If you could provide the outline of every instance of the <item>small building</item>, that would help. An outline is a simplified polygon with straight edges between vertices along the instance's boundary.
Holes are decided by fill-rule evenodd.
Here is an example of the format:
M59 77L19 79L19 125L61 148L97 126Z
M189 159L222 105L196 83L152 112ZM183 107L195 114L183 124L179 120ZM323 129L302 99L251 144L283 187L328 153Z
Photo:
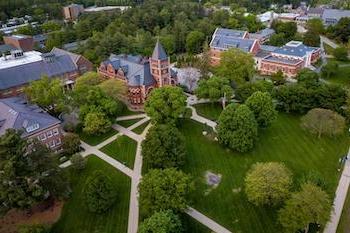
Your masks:
M262 44L268 41L273 34L275 34L275 30L270 28L266 28L264 29L259 31L255 33L250 33L249 36L250 39L254 39L258 40L260 44Z
M63 135L61 127L61 122L57 118L53 117L44 111L36 105L32 105L22 98L16 97L11 97L13 98L0 99L0 136L5 134L7 129L15 129L22 132L21 137L29 140L36 139L38 140L54 151L58 151L61 147Z
M323 14L325 9L321 8L317 7L319 8L309 8L307 11L307 16L310 18L321 18Z
M279 13L278 19L284 22L292 22L296 20L296 18L300 16L300 14L296 13L281 13L280 15Z
M23 35L13 35L11 36L4 36L3 39L5 44L15 47L25 52L33 50L34 42L33 38L31 36Z
M157 40L152 56L149 58L138 55L131 55L121 54L119 55L111 54L109 58L101 63L98 69L98 73L103 77L108 78L114 78L123 81L128 88L128 99L132 107L137 108L141 108L150 92L155 88L171 85L176 85L177 81L176 78L176 74L170 67L170 59L167 55L162 45Z
M324 23L326 26L333 25L337 24L338 22L341 18L350 17L350 10L329 9L325 9L322 15L322 19Z
M75 4L70 4L70 5L63 7L63 15L65 20L68 21L73 21L77 20L81 13L82 14L84 11L84 7L83 5Z
M62 84L69 88L73 85L76 78L85 72L93 70L93 64L85 58L83 56L65 51L61 49L55 48L49 53L42 53L35 51L24 52L21 50L12 50L10 55L0 57L0 98L10 97L20 95L23 93L24 87L33 81L38 80L44 75L48 76L50 78L59 78L62 80Z

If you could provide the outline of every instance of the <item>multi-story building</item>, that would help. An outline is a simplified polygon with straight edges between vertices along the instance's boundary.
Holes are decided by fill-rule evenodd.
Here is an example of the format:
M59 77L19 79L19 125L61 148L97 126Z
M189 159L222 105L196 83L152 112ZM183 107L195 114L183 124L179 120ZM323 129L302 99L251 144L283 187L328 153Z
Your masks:
M34 43L33 37L25 35L14 35L10 36L4 36L3 39L5 44L11 46L12 46L25 52L34 50L33 49Z
M137 108L142 107L149 93L155 88L176 84L176 74L170 67L170 59L167 55L162 45L157 40L152 56L148 58L140 56L128 55L123 54L117 55L112 54L109 58L101 63L98 69L98 73L103 77L110 78L115 78L124 82L128 88L128 99L132 106L132 107Z
M75 4L70 4L70 5L63 7L63 15L65 20L70 21L74 21L78 19L79 15L83 13L84 11L84 7L83 5Z
M245 52L251 53L255 59L256 68L261 74L268 75L274 74L280 69L286 77L295 77L300 69L307 67L309 67L319 59L321 54L320 48L310 47L303 45L303 43L298 41L291 41L281 48L272 46L261 45L261 39L257 39L256 34L252 35L245 31L240 31L228 29L217 28L213 35L210 45L210 52L211 64L215 66L219 64L221 59L221 53L231 48L237 48Z
M65 51L57 48L55 48L49 53L42 54L42 53L35 51L24 52L21 50L12 50L11 55L7 55L0 57L0 98L3 98L15 96L22 94L24 87L33 81L38 80L45 75L51 78L60 78L63 84L69 88L73 85L76 78L85 72L93 70L93 64L85 58L83 56Z
M6 130L11 128L20 131L22 137L29 140L36 139L43 143L52 150L56 151L61 148L63 134L62 133L61 125L59 120L45 112L40 108L38 106L27 103L23 98L17 97L10 98L0 99L0 136L5 134Z

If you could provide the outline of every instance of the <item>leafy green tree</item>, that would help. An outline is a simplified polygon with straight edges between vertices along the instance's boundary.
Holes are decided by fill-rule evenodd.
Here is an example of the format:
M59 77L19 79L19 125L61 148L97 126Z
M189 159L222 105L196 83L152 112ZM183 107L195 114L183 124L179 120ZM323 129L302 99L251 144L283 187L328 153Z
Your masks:
M325 31L324 25L322 20L318 18L311 18L313 19L309 19L306 24L306 29L311 32L317 35L323 34Z
M81 154L77 153L76 153L74 154L73 154L70 160L72 164L72 167L77 170L82 170L86 167L87 161Z
M288 42L288 39L285 38L285 34L283 33L275 33L277 34L273 34L270 38L268 42L269 45L278 46L282 46Z
M275 162L269 162L267 163L258 163L254 164L248 172L245 179L245 191L249 201L257 205L277 205L283 202L289 196L292 183L292 174L288 168L286 168L284 164Z
M341 61L347 61L348 59L348 52L347 48L343 47L338 47L334 49L333 54L336 60Z
M193 184L190 176L181 171L179 171L174 168L166 168L168 169L161 170L157 169L151 170L143 177L139 186L140 192L140 206L142 206L142 210L146 216L151 216L154 212L168 210L178 211L182 211L186 209L189 202L189 195L193 188Z
M158 88L152 91L149 96L145 104L145 111L152 121L161 124L175 123L178 118L184 113L186 105L186 97L183 92L181 88L177 87L165 86L167 87Z
M66 197L68 193L68 184L65 175L58 165L58 159L46 146L35 140L29 145L27 141L21 137L21 133L11 129L0 137L0 202L4 204L0 206L0 213L5 213L10 209L15 208L24 209L28 209L39 202L51 197L55 198Z
M226 104L226 99L231 97L233 93L233 89L230 85L229 80L225 78L221 78L216 76L213 76L208 79L202 79L200 80L197 88L196 87L195 94L200 98L209 98L212 102L217 101L221 98L222 98L222 105L224 109Z
M306 115L302 117L301 122L301 126L312 133L318 135L318 139L319 138L323 135L332 136L336 135L343 134L346 125L345 118L340 115L337 113L327 109L315 108L309 111Z
M332 76L336 75L337 71L338 73L339 67L339 66L337 62L329 61L328 63L323 66L322 65L321 72L321 77L327 79L332 78Z
M107 96L111 97L115 100L118 101L127 94L127 89L126 85L122 81L115 79L109 79L105 81L104 81L101 83L99 85L103 92L105 92Z
M183 232L183 227L180 218L170 210L166 210L166 211L155 212L152 216L144 220L140 225L139 229L139 233L178 233Z
M343 43L344 43L348 42L350 35L350 18L348 17L342 17L334 27L333 29L334 29L333 33L334 37L341 41Z
M299 192L292 194L291 198L287 200L285 205L279 212L279 221L285 229L285 231L293 233L299 230L308 230L310 223L316 223L324 226L329 218L331 213L332 205L331 201L327 193L317 186L313 184L307 183L302 185L301 190Z
M100 135L98 134L106 133L110 128L112 124L110 120L108 119L104 113L96 111L92 111L87 113L84 119L84 124L83 131L91 135L95 134Z
M265 92L261 92L260 91L253 93L245 102L245 103L250 109L254 114L255 116L256 121L260 127L266 127L272 123L277 117L277 112L274 105L273 100L270 94Z
M66 133L63 138L62 142L62 146L63 152L67 155L71 155L77 152L79 152L81 143L80 140L79 135L72 133Z
M44 23L41 25L42 31L46 33L60 30L62 26L61 24L60 24L56 21L48 21Z
M218 131L219 141L230 148L236 150L240 152L246 152L252 149L258 133L258 128L257 123L255 119L254 114L249 108L248 106L242 104L237 107L236 105L230 104L223 110L219 117L217 131Z
M185 141L183 136L177 128L170 125L154 125L149 131L146 136L146 139L142 143L142 152L145 163L151 168L163 168L180 167L184 162L185 157L186 153L185 145Z
M254 61L251 54L242 51L238 49L229 49L221 54L220 64L217 68L217 72L218 76L231 80L238 84L242 84L248 81L252 78L255 71L254 66Z
M310 70L310 69L305 68L301 70L300 70L296 78L297 79L299 84L304 86L308 88L317 87L320 85L319 78L318 74L315 72Z
M46 226L40 225L23 225L18 228L18 233L49 233L49 231Z
M105 175L103 171L98 170L93 173L86 181L84 188L84 199L86 204L89 211L100 214L106 212L115 202L117 198L117 191L111 179L106 175Z
M33 82L24 90L30 102L34 103L38 105L46 111L56 116L57 116L63 111L68 110L65 106L65 97L63 88L60 79L53 79L46 77L48 76L43 76L41 79Z
M262 80L260 80L258 81L246 83L242 85L238 86L238 87L235 91L235 96L240 100L244 102L247 99L255 92L258 91L271 93L273 88L273 84L270 82Z
M277 71L277 72L271 75L271 79L274 83L276 85L283 85L285 82L285 78L283 72L280 70Z
M303 36L303 42L305 45L317 47L318 46L320 46L320 36L312 31L307 31Z
M205 35L202 32L198 31L192 31L187 35L186 40L186 51L191 54L199 53L201 49L201 47L205 39Z

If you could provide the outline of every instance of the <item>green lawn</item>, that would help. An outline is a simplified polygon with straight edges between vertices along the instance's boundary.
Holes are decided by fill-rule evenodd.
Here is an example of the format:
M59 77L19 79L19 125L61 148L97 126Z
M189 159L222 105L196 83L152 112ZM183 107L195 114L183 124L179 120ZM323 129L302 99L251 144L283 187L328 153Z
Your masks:
M194 107L196 108L198 115L200 115L212 120L217 120L222 110L222 106L221 103L205 103L203 104L197 104L192 107Z
M121 121L117 121L116 123L126 128L127 128L136 123L140 121L141 120L143 119L141 118L137 119L127 120Z
M149 124L151 122L148 121L146 122L134 129L132 131L138 134L142 134L145 129Z
M81 131L77 132L81 140L85 142L90 145L94 146L97 145L102 142L109 138L118 133L119 132L111 128L109 131L103 134L99 135L89 135Z
M187 152L187 160L183 169L195 178L196 190L193 195L193 202L192 206L234 232L255 233L278 233L283 232L277 222L276 209L256 207L248 202L244 193L244 176L253 163L272 161L284 162L294 175L294 189L298 188L298 182L303 175L310 171L320 172L327 183L327 191L333 196L339 176L338 167L338 159L346 153L349 141L347 137L329 138L318 139L304 131L299 126L300 122L299 117L280 113L277 121L268 129L260 132L258 141L251 152L243 154L233 152L221 146L216 142L202 135L203 125L187 119L182 122L180 129L185 137ZM220 185L209 193L204 194L208 187L204 182L204 175L207 170L223 175ZM218 113L216 109L212 112L207 111L213 116Z
M346 66L348 67L339 67L338 71L336 75L326 80L328 81L335 84L339 84L346 87L350 88L350 66Z
M126 116L140 114L144 112L138 111L133 111L129 110L125 104L123 102L123 110L120 114L120 116Z
M346 201L344 206L343 209L342 215L337 229L337 233L350 233L350 190L349 188Z
M102 160L94 156L89 156L87 166L83 171L79 172L69 170L71 179L72 189L71 198L65 203L61 217L57 223L53 227L51 233L121 233L127 233L130 189L131 183L129 177L120 172ZM103 214L94 214L89 212L86 207L83 200L83 187L85 182L89 175L90 175L97 170L101 170L111 178L118 191L117 201L116 202L109 211Z
M334 48L325 43L324 44L324 49L326 54L329 55L333 55L334 49Z
M137 142L128 137L124 135L119 137L116 140L100 149L102 150L101 151L115 159L121 162L126 164L129 168L133 169L137 145Z

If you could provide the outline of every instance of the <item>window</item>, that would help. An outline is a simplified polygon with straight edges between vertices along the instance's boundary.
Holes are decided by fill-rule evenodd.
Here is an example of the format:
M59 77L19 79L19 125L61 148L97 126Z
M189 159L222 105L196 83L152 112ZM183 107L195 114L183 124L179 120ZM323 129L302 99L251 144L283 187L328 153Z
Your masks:
M52 148L55 147L55 141L53 140L49 142L49 146Z
M40 135L40 140L42 141L46 140L46 134L44 133Z
M56 145L60 145L61 143L61 139L59 137L56 141Z
M53 135L51 130L49 132L48 130L46 134L48 138L51 138Z
M59 133L59 132L58 128L54 128L56 129L53 129L53 135L58 135Z

